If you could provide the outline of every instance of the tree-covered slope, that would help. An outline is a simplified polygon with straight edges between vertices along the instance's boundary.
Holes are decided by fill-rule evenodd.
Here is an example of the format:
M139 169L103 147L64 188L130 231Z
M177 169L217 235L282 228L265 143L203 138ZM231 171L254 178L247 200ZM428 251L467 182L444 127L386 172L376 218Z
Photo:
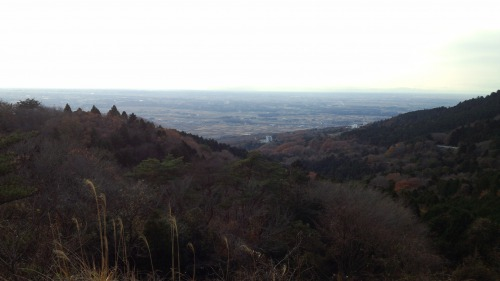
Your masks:
M298 165L282 165L257 152L250 153L192 135L160 127L131 113L121 112L114 106L105 113L94 107L88 112L72 109L69 104L62 110L45 107L35 100L25 100L15 104L0 102L0 277L9 280L134 280L326 280L334 278L344 280L347 276L373 280L436 278L438 272L445 270L438 254L432 249L426 228L410 210L378 190L370 189L360 182L338 183L314 180Z
M500 115L500 90L485 97L479 97L461 102L455 106L448 108L443 107L417 111L402 114L387 120L376 122L358 130L345 134L345 136L356 137L359 141L366 142L376 145L390 145L399 142L410 141L420 138L427 138L431 133L438 132L447 132L474 123L488 121L487 126L483 131L482 139L487 139L493 136L499 136L500 120L494 118ZM477 136L473 131L462 134L469 136ZM451 144L457 145L457 140L453 140Z
M448 261L455 266L464 265L458 272L477 271L487 280L484 268L498 269L500 261L500 159L500 91L489 95L462 102L452 108L439 108L412 112L346 132L342 129L312 130L281 135L277 141L263 145L257 150L280 162L308 170L311 178L322 179L345 183L359 182L368 187L384 192L406 204L430 228L435 246Z

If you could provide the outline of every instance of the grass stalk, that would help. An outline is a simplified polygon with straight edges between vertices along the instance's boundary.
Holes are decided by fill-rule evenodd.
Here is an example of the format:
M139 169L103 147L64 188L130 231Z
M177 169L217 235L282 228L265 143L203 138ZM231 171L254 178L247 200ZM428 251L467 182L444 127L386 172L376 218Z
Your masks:
M130 265L127 258L128 257L127 253L127 249L125 239L125 234L123 222L120 217L119 219L118 217L119 235L119 243L118 247L116 251L117 251L121 248L122 250L123 260L125 264L126 268L126 271L129 272L131 271Z
M227 237L224 237L224 241L226 246L227 251L227 255L226 270L225 279L228 279L229 275L229 271L230 257L230 252L229 245Z
M146 237L144 235L140 235L140 239L142 239L146 245L148 252L151 266L152 274L156 273L155 272L152 256L149 244Z
M171 257L172 261L171 264L171 268L172 280L175 280L177 275L179 281L181 280L181 274L180 276L181 271L180 264L180 258L179 239L178 228L175 216L173 216L172 212L171 207L169 207L168 220L170 225L171 231ZM175 273L176 265L177 267L178 274ZM177 266L176 263L176 259L177 261Z
M113 231L114 245L114 257L115 255L114 262L115 263L114 266L116 268L118 268L119 249L119 242L117 238L117 233L116 229L117 227L115 221L116 220L112 220Z
M107 211L106 198L104 194L98 195L96 188L90 180L86 180L85 184L90 187L92 193L96 204L97 216L97 226L99 234L100 250L100 264L95 260L89 261L85 253L82 238L82 234L81 225L76 218L72 218L77 230L79 250L69 251L63 246L61 235L57 221L53 221L49 213L49 219L51 231L54 241L54 248L53 252L56 258L55 263L56 270L54 279L46 279L49 280L92 280L97 281L118 280L136 280L136 275L133 269L131 269L128 260L124 226L121 219L112 220L114 244L114 264L110 265L109 241L107 235ZM150 258L153 277L154 279L154 269L150 249L146 240ZM123 266L122 270L118 269Z
M97 194L96 188L93 183L89 180L85 180L85 182L91 189L93 193L96 204L97 214L100 243L101 259L101 269L103 269L105 263L104 252L104 243L103 236L102 223L100 209L99 198Z
M106 209L106 199L105 195L101 193L99 197L100 198L103 205L101 209L102 213L102 227L101 239L103 240L104 250L101 258L103 262L102 266L103 272L106 276L107 275L109 270L109 248L107 236L107 225L106 220L107 222Z
M193 281L195 280L196 272L196 255L194 246L190 241L187 246L192 252L193 254L193 271L191 280Z
M80 254L81 258L84 259L85 257L85 255L83 251L83 247L82 236L81 231L80 224L77 218L73 217L72 220L74 222L77 229L77 235L79 244Z
M101 263L100 270L98 274L100 280L108 280L113 275L109 267L109 248L107 236L107 229L106 202L106 198L104 194L97 195L97 191L95 185L88 179L84 181L90 188L94 196L96 204L97 215L100 245L101 255ZM94 267L95 270L95 264Z

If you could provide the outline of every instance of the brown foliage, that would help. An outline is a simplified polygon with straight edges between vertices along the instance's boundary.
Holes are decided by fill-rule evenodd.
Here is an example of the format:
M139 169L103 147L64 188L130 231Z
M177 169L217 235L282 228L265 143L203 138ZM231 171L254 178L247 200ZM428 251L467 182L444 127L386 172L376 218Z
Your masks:
M388 276L395 276L407 274L427 274L437 265L439 260L430 249L425 227L417 221L411 212L389 198L376 191L352 186L322 184L311 191L311 196L322 201L325 208L324 215L318 220L318 227L325 238L328 256L331 258L337 274L355 275L368 277L373 275Z

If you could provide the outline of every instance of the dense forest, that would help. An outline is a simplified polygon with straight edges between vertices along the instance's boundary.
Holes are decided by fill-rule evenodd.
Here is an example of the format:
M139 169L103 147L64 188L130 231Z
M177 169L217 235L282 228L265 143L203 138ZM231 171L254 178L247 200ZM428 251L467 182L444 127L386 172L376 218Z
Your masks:
M404 114L354 130L332 129L293 133L249 152L213 140L158 126L131 113L121 112L114 106L105 113L94 107L88 112L67 105L64 109L49 108L30 98L13 104L0 101L0 279L19 280L498 280L500 262L500 91L487 96L465 101L454 107L425 110Z

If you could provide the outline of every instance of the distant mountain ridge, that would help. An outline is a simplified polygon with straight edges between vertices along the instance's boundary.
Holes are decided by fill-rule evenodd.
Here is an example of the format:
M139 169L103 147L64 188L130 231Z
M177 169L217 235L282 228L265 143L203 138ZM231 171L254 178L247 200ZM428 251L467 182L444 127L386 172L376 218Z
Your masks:
M455 106L447 108L443 107L415 111L399 115L389 119L375 122L362 128L344 134L345 137L353 137L362 142L367 142L376 145L389 145L403 141L409 141L418 138L425 138L430 134L436 132L449 132L455 129L469 125L475 122L483 123L482 136L484 140L499 135L500 122L497 117L500 115L500 90L485 97L479 97L461 102ZM448 144L457 145L460 140L456 135L454 139L448 140Z

